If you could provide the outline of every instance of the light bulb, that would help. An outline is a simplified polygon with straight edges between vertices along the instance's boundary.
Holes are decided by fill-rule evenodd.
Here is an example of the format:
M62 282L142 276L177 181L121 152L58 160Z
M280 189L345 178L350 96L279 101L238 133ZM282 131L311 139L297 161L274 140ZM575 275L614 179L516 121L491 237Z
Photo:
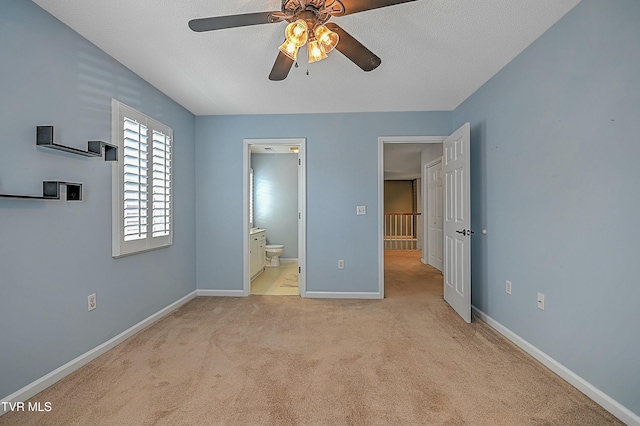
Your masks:
M306 28L305 30L306 25L304 26L296 23L293 29L293 33L296 37L300 37L305 31L306 33Z

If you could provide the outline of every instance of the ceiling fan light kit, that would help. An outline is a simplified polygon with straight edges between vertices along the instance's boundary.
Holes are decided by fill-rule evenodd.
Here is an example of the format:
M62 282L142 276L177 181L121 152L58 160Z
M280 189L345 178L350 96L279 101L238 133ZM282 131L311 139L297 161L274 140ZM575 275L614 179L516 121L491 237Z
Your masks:
M285 41L279 48L279 53L269 76L270 80L278 81L286 78L294 62L296 62L299 49L307 43L308 62L312 63L327 58L327 54L335 48L364 71L371 71L380 65L382 60L334 22L326 23L332 18L374 9L410 2L418 0L282 0L281 11L263 12L195 19L189 22L189 26L193 31L200 32L254 25L273 23L285 21L289 22L285 30Z

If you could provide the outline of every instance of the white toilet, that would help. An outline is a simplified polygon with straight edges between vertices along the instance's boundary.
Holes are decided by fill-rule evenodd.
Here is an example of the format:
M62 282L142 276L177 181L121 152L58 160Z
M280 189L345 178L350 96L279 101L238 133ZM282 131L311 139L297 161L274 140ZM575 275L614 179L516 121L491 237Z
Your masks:
M265 245L266 257L266 265L264 266L271 267L280 267L280 261L279 257L283 254L284 250L284 245L280 244L278 245Z

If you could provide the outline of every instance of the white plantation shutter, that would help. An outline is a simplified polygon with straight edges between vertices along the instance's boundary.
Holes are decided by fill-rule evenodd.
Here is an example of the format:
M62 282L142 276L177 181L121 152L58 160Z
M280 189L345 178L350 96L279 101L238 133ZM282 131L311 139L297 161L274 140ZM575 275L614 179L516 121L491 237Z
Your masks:
M153 130L153 137L152 148L153 170L152 181L153 211L152 236L155 237L168 235L170 230L171 208L171 138L163 133Z
M128 241L147 238L147 176L148 172L147 147L147 127L125 116L123 123L123 143L124 150L123 155L124 177L123 196L124 206L123 210L124 218L124 241Z
M112 256L118 257L167 246L172 243L172 129L136 111L117 101L112 100L114 141L118 143L120 160L113 167L113 205Z

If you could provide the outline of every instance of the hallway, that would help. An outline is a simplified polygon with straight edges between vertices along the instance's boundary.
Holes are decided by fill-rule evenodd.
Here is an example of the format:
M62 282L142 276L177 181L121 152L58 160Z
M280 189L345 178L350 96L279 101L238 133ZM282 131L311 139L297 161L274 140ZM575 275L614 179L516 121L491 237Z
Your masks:
M443 296L443 276L440 271L429 265L421 264L421 251L417 250L385 250L384 257L385 298L426 296L428 301L435 300L442 300Z

